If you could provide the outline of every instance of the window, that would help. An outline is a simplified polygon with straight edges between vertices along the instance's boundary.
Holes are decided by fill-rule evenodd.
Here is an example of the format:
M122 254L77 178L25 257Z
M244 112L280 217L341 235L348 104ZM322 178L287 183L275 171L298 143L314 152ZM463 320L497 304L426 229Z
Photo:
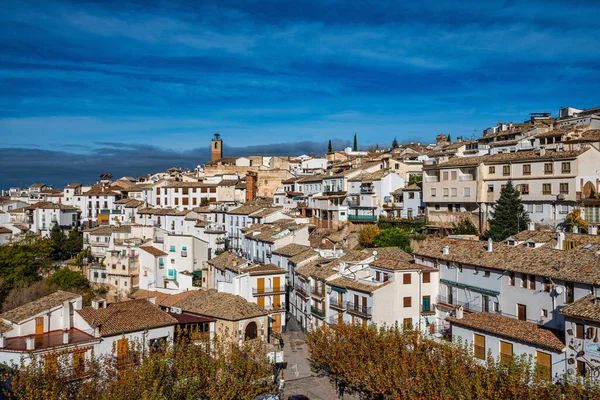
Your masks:
M568 194L569 192L569 184L567 183L560 183L560 193L563 194Z
M489 174L495 174L495 166L490 166L488 169Z
M575 333L575 337L578 339L584 339L584 326L585 325L576 323L575 326L576 326Z
M448 197L449 195L449 189L447 188L443 188L443 195L444 197Z
M521 195L528 195L529 193L529 184L520 184L519 187L520 187L520 191Z
M553 172L553 164L551 163L545 163L544 166L544 173L547 174L552 174Z
M439 211L440 209L440 204L435 204L435 206L434 206L436 211Z
M548 310L546 309L541 309L541 316L544 318L548 318Z
M404 318L403 321L403 328L406 329L412 329L412 318Z
M542 185L542 194L546 195L550 195L551 193L551 184L547 183Z
M484 271L483 276L486 277L490 277L491 274L490 271L486 271L488 270Z
M531 175L531 164L524 164L523 167L523 175Z
M453 197L457 197L457 188L451 188L451 196Z
M403 274L403 284L411 284L411 274L409 273L405 273L407 274Z
M570 162L562 162L561 167L561 172L564 173L570 173L571 171L571 166Z
M175 252L176 250L175 246L170 246L170 250L168 251L172 252Z
M412 298L410 297L404 297L403 300L403 304L405 308L408 308L412 306Z
M547 353L539 352L541 351L536 351L536 361L537 367L541 374L545 379L551 380L552 376L551 372L552 364L551 359L551 355Z
M531 290L535 290L536 288L536 284L535 277L534 275L530 275L529 278L529 289Z
M487 192L489 193L493 193L494 191L494 186L492 185L488 185Z
M542 213L543 211L543 204L535 204L535 212L538 213Z
M581 361L577 360L577 374L580 376L585 376L586 374L586 363L583 361Z
M501 341L500 342L500 359L501 365L506 366L512 361L513 351L513 347L512 343Z
M452 204L448 204L447 207L448 211L451 212L453 211L453 206Z
M514 272L510 272L509 275L509 283L507 283L511 286L514 286L515 284L515 274Z
M376 276L375 280L378 282L381 282L381 272L377 271L376 272Z
M444 181L448 181L448 171L444 171L443 173L442 171L442 180Z
M503 176L509 176L510 174L510 166L503 166Z
M414 199L415 197L415 193L413 192L409 192L408 194L408 198L410 199Z
M423 272L422 279L423 283L430 283L430 272Z
M436 197L436 190L435 188L431 188L430 191L431 198L432 197Z
M453 181L457 180L457 171L451 171L451 180Z
M521 287L523 288L527 288L528 284L528 276L525 274L521 274Z
M463 196L466 197L470 197L470 188L466 187L463 190Z
M483 360L485 359L485 336L477 334L474 334L474 357Z

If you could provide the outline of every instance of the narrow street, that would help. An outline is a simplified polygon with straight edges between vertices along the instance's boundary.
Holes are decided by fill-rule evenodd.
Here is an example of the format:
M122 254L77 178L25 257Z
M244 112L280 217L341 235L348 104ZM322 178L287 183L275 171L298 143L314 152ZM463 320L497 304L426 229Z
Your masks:
M328 400L337 398L335 389L326 377L319 377L312 373L309 363L308 357L309 357L308 347L305 342L306 334L300 330L293 318L288 321L287 332L282 334L284 342L285 361L287 362L287 368L285 371L285 385L282 400L286 400L288 396L301 394L306 396L311 400L315 399ZM353 399L356 397L345 395L343 399Z

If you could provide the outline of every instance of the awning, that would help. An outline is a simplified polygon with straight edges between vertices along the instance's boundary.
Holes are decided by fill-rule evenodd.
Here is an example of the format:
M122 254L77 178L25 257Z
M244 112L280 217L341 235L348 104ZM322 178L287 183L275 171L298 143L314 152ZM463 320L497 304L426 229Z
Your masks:
M201 277L202 275L202 271L192 271L191 274L195 276Z
M444 279L440 279L440 282L446 284L460 288L466 289L478 292L484 294L493 296L497 296L501 293L500 292L488 289L478 287L458 282L456 282Z
M332 290L340 293L346 293L346 290L345 289L334 286L331 286Z

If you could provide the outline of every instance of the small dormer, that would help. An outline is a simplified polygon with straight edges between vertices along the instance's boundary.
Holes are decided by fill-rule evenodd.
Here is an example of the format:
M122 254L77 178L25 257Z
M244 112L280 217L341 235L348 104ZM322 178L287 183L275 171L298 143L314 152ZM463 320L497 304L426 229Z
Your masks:
M532 239L531 238L526 241L525 242L525 246L528 248L536 248L537 246L536 242Z
M517 240L512 237L510 237L506 239L506 245L510 247L514 247L515 246L518 244Z
M97 297L92 300L91 305L93 309L97 310L101 309L105 309L107 306L107 302L105 298L99 297Z

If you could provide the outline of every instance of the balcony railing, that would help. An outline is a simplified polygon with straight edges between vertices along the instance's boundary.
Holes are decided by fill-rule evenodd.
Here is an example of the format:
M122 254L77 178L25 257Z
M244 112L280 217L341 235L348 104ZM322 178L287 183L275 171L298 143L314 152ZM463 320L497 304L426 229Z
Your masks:
M368 215L348 215L348 220L351 221L373 222L375 222L378 220L378 216Z
M424 182L428 183L432 183L439 182L439 177L437 176L425 176L424 181Z
M321 309L314 306L311 306L311 313L316 316L320 318L324 318L325 316L325 311Z
M319 288L316 286L311 286L311 294L316 296L319 297L324 298L325 296L325 291L324 287Z
M278 303L266 306L264 308L269 311L278 311L285 310L285 302L282 302Z
M154 242L157 243L164 243L164 237L154 237Z
M261 288L255 287L252 289L253 295L274 294L279 294L284 293L286 292L285 287L286 286L282 285L278 287L269 287Z
M308 292L309 294L309 291L306 285L296 284L295 283L294 287L296 294L301 296L305 298L307 298L309 297Z
M371 186L367 187L363 186L360 188L360 192L364 194L374 193L374 188Z
M464 176L459 176L459 181L474 181L474 177L471 175L462 175Z
M330 297L329 300L329 304L330 308L341 310L344 310L345 308L345 304L343 300L341 301L336 297Z
M372 312L370 307L364 307L360 305L352 303L353 302L346 302L346 310L349 312L358 313L358 314L371 316Z

